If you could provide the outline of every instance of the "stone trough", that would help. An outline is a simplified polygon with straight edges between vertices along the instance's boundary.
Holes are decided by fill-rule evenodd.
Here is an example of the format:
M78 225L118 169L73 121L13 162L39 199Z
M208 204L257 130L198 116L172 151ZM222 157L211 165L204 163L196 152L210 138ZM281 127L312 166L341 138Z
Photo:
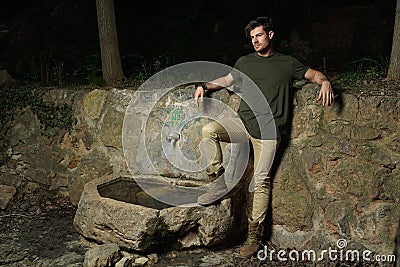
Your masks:
M243 207L233 205L232 197L223 199L217 204L206 207L198 206L172 206L158 201L140 188L133 177L128 175L124 176L108 175L87 183L82 194L74 220L74 224L78 232L87 238L102 243L116 243L122 248L129 250L142 251L151 251L159 247L176 249L202 245L209 246L221 244L225 241L235 239L243 229L244 221L241 217ZM154 187L163 191L163 189L156 186L162 178L158 176L144 175L140 177L152 183ZM164 190L164 193L172 193Z

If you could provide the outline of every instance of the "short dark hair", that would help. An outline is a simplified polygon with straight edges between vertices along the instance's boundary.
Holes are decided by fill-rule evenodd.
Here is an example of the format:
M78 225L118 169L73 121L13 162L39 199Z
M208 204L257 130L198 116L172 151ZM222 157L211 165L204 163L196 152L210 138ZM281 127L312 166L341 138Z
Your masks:
M263 26L264 31L267 33L272 30L273 32L273 27L274 29L272 18L271 18L267 16L262 16L264 17L257 17L257 18L252 20L248 23L244 29L246 37L249 37L250 35L250 31L259 26Z

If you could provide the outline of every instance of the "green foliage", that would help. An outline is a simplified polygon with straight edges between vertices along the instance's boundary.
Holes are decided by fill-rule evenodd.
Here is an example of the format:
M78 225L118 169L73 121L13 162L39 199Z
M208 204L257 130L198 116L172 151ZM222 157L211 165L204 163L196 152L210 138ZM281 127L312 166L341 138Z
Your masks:
M165 68L172 65L172 60L170 54L162 54L158 56L150 58L147 58L139 54L128 54L122 56L122 61L125 68L130 68L125 71L131 78L146 79L150 78L151 76Z
M163 54L154 58L146 58L142 55L138 54L126 54L121 57L125 75L129 78L119 80L116 86L118 88L124 88L131 87L132 89L136 89L142 85L145 81L158 72L172 65L172 61L170 56L166 54Z
M372 78L376 78L380 76L385 75L387 71L386 67L388 64L386 61L384 65L383 63L378 61L378 60L367 58L362 58L362 59L351 62L349 63L355 67L353 67L357 73L363 74L366 76L364 77Z
M47 45L40 52L36 53L32 51L27 51L23 57L18 61L16 68L18 72L22 74L22 79L25 83L36 84L42 86L56 86L60 87L63 86L65 77L64 68L64 63L57 60L54 55L55 49L51 45Z
M60 105L51 105L37 102L37 104L31 107L31 109L37 117L41 123L43 127L46 132L50 129L63 129L71 131L73 126L76 122L76 119L73 114L73 110L71 106L66 104Z
M157 60L153 62L143 61L141 64L141 71L138 72L134 77L139 80L145 80L149 78L156 73L162 69L161 66L161 62L158 60Z
M17 70L21 77L19 80L28 86L33 87L54 86L60 88L66 86L76 85L102 86L104 85L102 74L101 58L100 54L94 54L84 57L80 65L72 71L66 70L64 62L58 61L55 57L55 49L51 46L47 46L40 52L26 51L24 57L20 59L17 66ZM153 75L166 67L172 65L171 57L167 54L163 54L153 58L147 58L139 54L128 54L121 57L123 65L124 71L129 78L126 80L122 79L118 83L118 87L134 86L138 86Z
M75 81L79 83L79 84L103 86L102 71L101 62L101 58L99 54L93 54L95 55L86 56L84 62L85 60L85 63L74 71L72 75Z
M61 105L44 102L42 98L44 91L26 86L19 87L14 87L1 90L0 102L0 106L2 106L2 110L0 112L0 132L5 134L13 122L14 117L16 113L29 107L37 117L40 122L45 134L49 135L52 129L64 129L68 131L72 130L73 125L76 124L76 119L74 115L72 106L65 104Z
M64 84L64 64L62 63L58 64L54 64L53 67L53 71L54 81L60 89Z
M363 85L368 84L376 79L381 78L386 76L387 68L388 64L389 64L387 59L381 59L379 60L367 58L361 58L361 59L349 62L345 67L344 65L343 71L337 74L335 78L336 82L343 86L347 89L354 91L361 89Z
M103 84L101 62L100 55L96 54L84 57L84 64L79 67L70 73L65 70L64 66L64 62L57 61L54 55L54 49L48 46L35 57L33 51L27 51L24 57L17 63L17 70L21 75L21 81L29 86L55 86L60 88L69 84L102 86Z

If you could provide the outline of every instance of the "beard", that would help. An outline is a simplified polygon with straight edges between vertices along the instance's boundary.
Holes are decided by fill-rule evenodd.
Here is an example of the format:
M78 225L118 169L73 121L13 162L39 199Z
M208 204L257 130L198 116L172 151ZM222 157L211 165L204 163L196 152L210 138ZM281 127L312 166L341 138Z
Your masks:
M267 53L268 51L272 49L272 43L270 42L265 46L261 45L255 46L253 45L254 50L258 53L261 54Z

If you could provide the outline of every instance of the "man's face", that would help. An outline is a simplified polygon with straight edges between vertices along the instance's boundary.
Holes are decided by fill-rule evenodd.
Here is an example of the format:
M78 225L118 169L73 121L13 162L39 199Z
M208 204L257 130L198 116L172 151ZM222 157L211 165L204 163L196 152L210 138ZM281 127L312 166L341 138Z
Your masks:
M264 30L262 26L259 26L250 31L250 37L254 48L256 52L263 53L263 52L268 50L271 46L271 40L273 36L274 32L273 31L269 31L268 35Z

